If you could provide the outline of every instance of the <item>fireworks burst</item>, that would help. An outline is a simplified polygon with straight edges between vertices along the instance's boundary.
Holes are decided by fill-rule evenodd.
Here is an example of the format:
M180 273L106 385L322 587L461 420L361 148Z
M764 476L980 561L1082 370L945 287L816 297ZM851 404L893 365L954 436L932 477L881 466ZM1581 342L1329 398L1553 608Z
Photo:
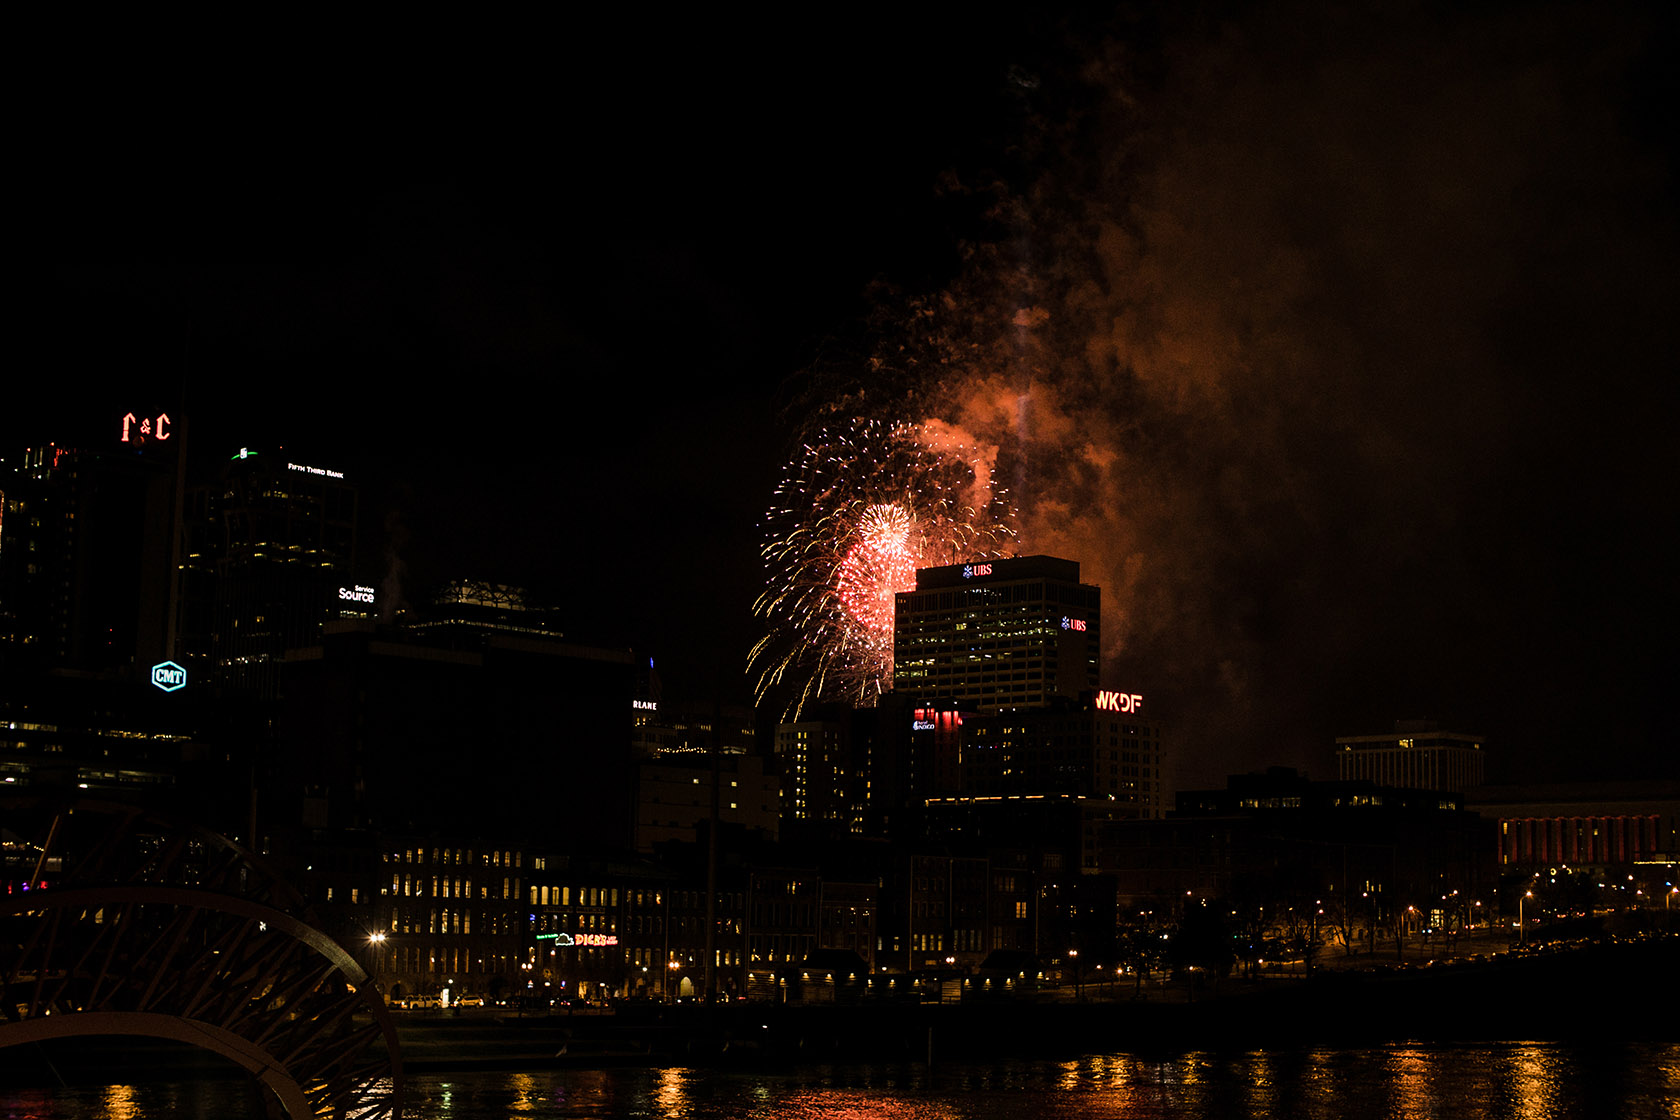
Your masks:
M762 550L770 583L753 608L769 627L750 655L749 667L757 672L758 700L785 682L797 688L786 709L791 718L818 698L842 699L860 706L872 705L891 684L895 593L914 589L916 568L996 556L1013 537L1009 504L991 485L991 454L966 445L936 422L920 425L858 421L844 429L823 431L790 465L766 519L767 538Z

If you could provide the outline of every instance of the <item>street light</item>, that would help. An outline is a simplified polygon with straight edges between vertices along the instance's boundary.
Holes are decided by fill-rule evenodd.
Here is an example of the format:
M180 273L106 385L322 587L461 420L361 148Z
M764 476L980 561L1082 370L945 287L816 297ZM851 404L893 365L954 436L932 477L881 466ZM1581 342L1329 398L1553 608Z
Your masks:
M369 966L367 970L370 980L377 982L377 975L380 970L383 944L386 940L386 934L380 930L368 934L369 956Z

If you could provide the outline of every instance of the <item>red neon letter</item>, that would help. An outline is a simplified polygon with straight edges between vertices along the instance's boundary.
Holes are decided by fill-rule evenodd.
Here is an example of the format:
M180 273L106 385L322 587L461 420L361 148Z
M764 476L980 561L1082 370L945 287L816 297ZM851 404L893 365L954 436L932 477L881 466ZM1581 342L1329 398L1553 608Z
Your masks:
M156 439L161 441L169 438L169 434L167 430L170 420L166 413L159 415L156 422L154 435Z

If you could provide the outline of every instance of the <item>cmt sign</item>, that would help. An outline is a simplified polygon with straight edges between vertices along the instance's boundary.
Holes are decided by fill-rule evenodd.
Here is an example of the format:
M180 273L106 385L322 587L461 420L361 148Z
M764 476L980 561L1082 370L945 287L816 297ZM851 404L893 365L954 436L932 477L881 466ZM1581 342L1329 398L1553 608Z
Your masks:
M186 670L171 660L154 665L151 669L151 683L162 691L171 692L181 689L186 683Z
M1100 690L1096 693L1095 706L1099 710L1131 714L1140 714L1143 697L1139 694L1132 694L1113 691Z

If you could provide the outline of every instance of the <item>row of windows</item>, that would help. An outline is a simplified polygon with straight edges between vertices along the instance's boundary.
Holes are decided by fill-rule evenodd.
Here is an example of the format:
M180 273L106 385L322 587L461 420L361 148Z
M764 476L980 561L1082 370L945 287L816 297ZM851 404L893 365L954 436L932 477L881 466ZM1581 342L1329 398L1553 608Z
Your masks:
M523 853L509 850L496 850L486 853L476 853L471 849L431 847L430 852L430 862L457 865L466 865L478 860L485 866L500 867L521 867ZM383 857L386 862L427 863L427 848L406 848L401 854L389 853ZM543 861L539 859L536 864L540 868Z

